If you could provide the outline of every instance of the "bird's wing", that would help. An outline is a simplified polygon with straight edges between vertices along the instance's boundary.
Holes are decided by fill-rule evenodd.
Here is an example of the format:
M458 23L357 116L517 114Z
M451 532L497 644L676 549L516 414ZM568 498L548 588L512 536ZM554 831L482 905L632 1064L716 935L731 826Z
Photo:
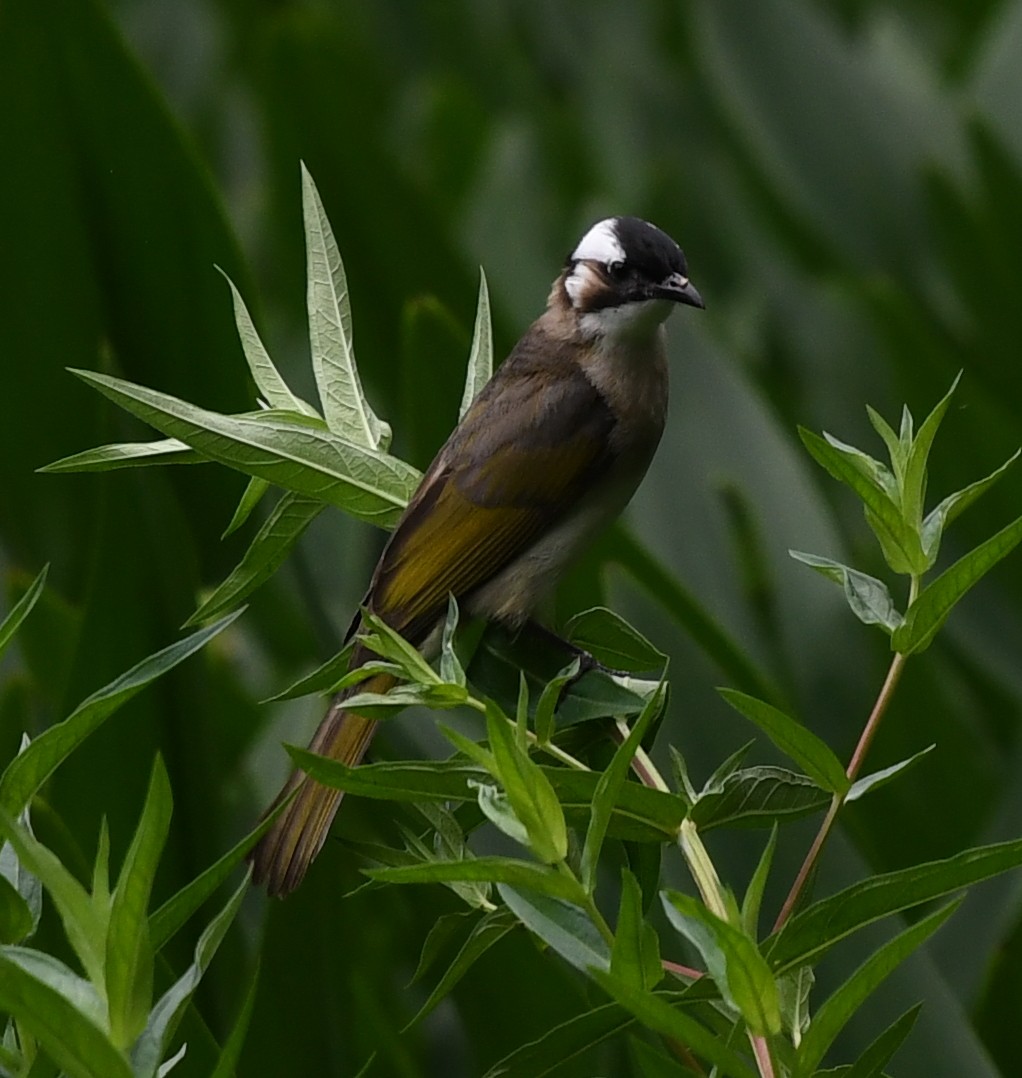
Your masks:
M527 549L599 481L614 459L609 442L615 419L606 402L575 364L564 363L555 371L528 364L511 364L509 360L475 403L430 468L387 545L372 580L368 606L409 639L419 644L443 613L449 593L461 598L485 583Z

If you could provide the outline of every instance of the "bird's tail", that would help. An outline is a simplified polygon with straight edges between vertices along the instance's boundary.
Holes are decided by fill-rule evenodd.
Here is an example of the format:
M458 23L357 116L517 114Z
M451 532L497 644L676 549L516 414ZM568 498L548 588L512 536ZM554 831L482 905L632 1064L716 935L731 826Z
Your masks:
M253 883L266 884L269 895L283 897L291 893L301 882L309 866L324 844L328 830L342 798L343 791L324 786L297 769L291 775L268 812L298 789L293 798L249 855L253 868ZM378 722L344 710L344 696L335 699L309 745L309 750L351 766L357 765L366 752ZM394 679L386 675L377 675L358 685L355 691L384 693L394 684Z

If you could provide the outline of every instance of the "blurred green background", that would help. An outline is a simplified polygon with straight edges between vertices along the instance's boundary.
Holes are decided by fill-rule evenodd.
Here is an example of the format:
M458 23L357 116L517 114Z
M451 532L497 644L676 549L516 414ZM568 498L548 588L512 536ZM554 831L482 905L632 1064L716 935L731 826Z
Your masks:
M0 752L177 635L202 590L216 584L240 556L251 531L220 541L244 479L213 467L42 477L33 470L59 456L146 432L64 371L102 368L217 410L246 411L254 396L235 334L222 268L240 285L277 362L298 392L312 393L305 338L299 160L316 179L348 268L360 368L376 411L393 423L396 451L421 467L456 419L481 263L491 286L500 355L542 308L549 285L582 229L613 212L648 217L685 247L705 312L681 312L670 325L673 374L670 428L626 527L778 687L778 695L844 756L850 752L889 662L886 638L854 621L835 588L786 556L789 546L841 559L885 575L852 501L801 452L795 424L823 429L880 454L866 419L867 401L894 423L907 401L919 418L965 373L934 454L931 503L997 466L1022 443L1022 2L1020 0L6 0L0 4L0 567L8 590L4 606L45 562L53 563L46 603L27 622L0 696ZM355 858L331 842L308 882L289 902L270 905L256 894L204 984L198 1008L215 1037L233 1017L261 952L260 989L240 1074L353 1075L372 1050L376 1074L471 1075L585 1007L587 988L559 960L506 937L421 1028L400 1033L426 991L407 985L429 926L455 899L427 888L341 895L358 884ZM244 831L287 767L281 741L304 743L322 702L258 703L334 651L367 580L382 535L323 513L289 564L211 651L133 702L54 778L40 828L67 853L90 859L102 815L123 853L158 748L168 760L177 806L162 895L196 874ZM1011 557L957 611L935 647L912 663L870 762L879 768L933 743L938 747L907 776L849 811L816 892L826 893L871 871L947 855L968 845L1022 834L1022 556ZM925 999L922 1020L897 1061L898 1075L1012 1075L1022 1072L1022 878L985 884L925 951L886 986L839 1043L847 1061L910 1003ZM659 740L678 742L698 778L752 735L714 694L732 680L663 600L617 567L598 573L604 597L672 656L672 709ZM1019 514L1022 473L1012 473L951 531L943 565ZM763 836L713 834L711 849L735 887L745 887ZM356 798L346 802L336 830L346 836L388 835L392 813ZM624 1042L596 1047L561 1073L640 1074ZM613 540L563 588L560 614L594 594L599 567L621 555ZM427 721L399 721L379 752L430 753L436 746ZM772 910L813 832L809 822L783 833ZM210 1069L207 1036L196 1019L180 1074L203 1075ZM862 960L861 941L823 966L833 977Z

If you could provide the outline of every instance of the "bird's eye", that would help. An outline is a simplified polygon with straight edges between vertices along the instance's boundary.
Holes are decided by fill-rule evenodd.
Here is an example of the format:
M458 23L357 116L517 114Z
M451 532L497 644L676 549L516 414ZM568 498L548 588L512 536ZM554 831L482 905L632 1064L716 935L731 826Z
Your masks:
M620 281L626 276L626 271L624 262L619 260L614 260L606 263L606 272L612 279Z

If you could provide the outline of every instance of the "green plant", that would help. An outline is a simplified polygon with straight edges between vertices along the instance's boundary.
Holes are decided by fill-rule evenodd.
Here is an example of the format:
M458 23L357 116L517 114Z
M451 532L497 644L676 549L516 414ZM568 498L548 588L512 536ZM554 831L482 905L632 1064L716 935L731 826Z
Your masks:
M54 852L36 838L31 825L31 804L54 771L123 704L223 631L238 615L230 615L144 660L110 684L93 693L63 721L52 726L33 741L25 737L19 753L0 774L0 1011L9 1015L0 1049L0 1072L8 1078L59 1072L79 1078L151 1078L168 1073L185 1054L185 1043L172 1052L180 1023L248 888L247 876L199 935L192 963L159 994L154 991L163 948L227 879L261 831L249 836L160 906L149 912L152 886L170 824L172 801L166 770L157 756L139 823L115 882L111 885L107 828L101 828L89 886L84 886ZM81 973L51 952L29 945L40 925L43 891L49 895ZM1 654L42 594L46 573L44 569L0 626ZM222 1073L229 1074L244 1032L245 1011L221 1055Z
M398 847L362 844L372 884L443 883L467 906L470 916L439 921L424 946L418 975L429 972L446 945L462 941L416 1018L426 1016L486 951L519 923L610 996L495 1064L491 1073L537 1075L604 1037L639 1026L661 1038L636 1048L650 1068L681 1065L685 1073L776 1076L816 1074L839 1032L885 977L944 923L959 903L953 900L887 939L820 1006L810 1007L815 965L852 934L1022 864L1022 840L971 849L949 858L871 877L814 903L807 894L815 865L843 806L894 780L929 750L867 776L860 771L908 658L928 647L959 599L1022 539L1020 517L931 580L945 528L1000 477L1010 462L924 511L929 452L954 390L954 385L917 430L906 408L898 434L871 409L870 419L889 451L889 466L832 437L800 432L811 455L858 496L891 571L909 578L904 612L881 580L830 559L792 551L793 556L839 583L855 616L889 634L894 658L847 768L817 735L769 701L735 690L722 690L723 698L767 735L797 768L744 764L749 746L727 758L698 789L680 751L672 745L673 780L662 777L644 748L667 704L662 655L637 631L604 609L588 611L569 626L569 634L615 671L518 671L530 659L516 644L488 634L468 647L457 643L458 610L452 602L436 669L382 623L371 620L365 639L381 660L352 679L383 668L402 680L389 694L355 696L348 705L385 716L402 706L465 707L485 718L485 744L443 726L456 751L449 761L380 763L352 769L293 748L294 761L320 781L366 797L409 803L418 821ZM103 470L143 464L217 461L251 478L229 530L242 523L272 484L285 489L236 569L192 617L199 622L233 608L270 576L321 506L329 502L372 524L391 524L419 478L415 469L387 453L390 432L366 401L354 362L347 278L312 179L303 172L310 342L323 415L291 393L270 359L233 284L236 321L249 367L266 406L261 412L225 416L107 375L75 373L167 437L158 442L104 446L58 462L49 471ZM758 929L780 824L826 806L824 820L769 934ZM708 830L739 825L772 828L758 866L740 901L721 877L701 838ZM489 375L493 357L484 280L462 409ZM918 1008L912 1008L881 1034L851 1071L879 1075L911 1029ZM473 853L468 836L486 821L531 853L533 860ZM281 696L328 691L349 683L343 651ZM659 886L664 848L680 852L699 896ZM608 762L582 735L595 728L618 742ZM662 958L662 949L689 951L699 969ZM622 869L610 852L618 843L628 861Z

